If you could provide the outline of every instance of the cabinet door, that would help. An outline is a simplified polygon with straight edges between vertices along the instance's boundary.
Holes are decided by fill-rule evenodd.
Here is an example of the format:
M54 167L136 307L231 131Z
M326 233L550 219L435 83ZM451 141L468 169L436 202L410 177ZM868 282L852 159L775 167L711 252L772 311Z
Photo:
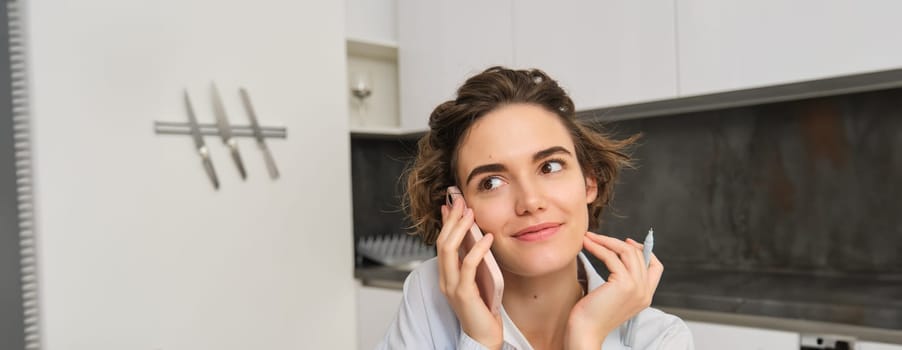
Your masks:
M798 333L746 327L687 321L686 323L692 333L696 350L718 350L722 349L741 350L797 350L800 345L800 338Z
M370 287L359 285L357 294L358 316L357 320L358 338L358 349L365 350L373 349L384 337L385 333L397 314L403 295L401 290Z
M389 45L396 44L397 40L397 0L348 0L345 2L346 20L346 37L350 39Z
M578 110L676 97L676 72L674 20L674 4L670 1L589 1L569 0L552 2L536 0L519 0L513 4L514 60L517 67L535 67L543 70L559 81L571 95Z
M894 344L883 343L873 342L860 341L856 343L856 349L861 350L902 350L902 345Z
M438 104L453 97L458 86L468 77L494 65L510 65L512 61L511 30L510 15L511 1L478 1L474 0L454 1L420 0L401 0L398 5L400 101L401 105L401 128L409 130L427 130L429 115Z
M838 0L802 0L790 1L774 0L752 1L730 0L678 0L677 5L680 95L694 95L793 82L902 67L902 47L899 43L899 35L902 31L902 22L897 19L902 11L902 2L891 0L872 0L864 2L853 2Z

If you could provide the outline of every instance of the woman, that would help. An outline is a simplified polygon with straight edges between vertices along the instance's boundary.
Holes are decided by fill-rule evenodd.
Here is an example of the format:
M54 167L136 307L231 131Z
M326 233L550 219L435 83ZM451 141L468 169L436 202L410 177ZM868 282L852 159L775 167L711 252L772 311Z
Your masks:
M554 80L540 70L512 70L495 66L467 80L457 93L457 98L439 105L430 116L430 130L419 142L418 155L408 175L408 211L422 240L437 247L438 257L422 264L406 278L400 310L379 348L400 349L623 349L620 336L623 324L637 313L635 349L691 349L693 340L686 326L679 318L648 307L664 268L653 255L647 267L640 244L630 239L623 241L587 231L598 226L600 214L612 195L614 183L620 168L630 164L624 149L635 140L614 141L576 120L572 101ZM474 280L477 263L490 249L502 271L504 286L501 310L494 315L482 300ZM461 261L457 251L466 232L475 222L486 234ZM605 282L580 251L584 249L599 258L611 273ZM448 186L458 186L469 209L459 200L445 206Z

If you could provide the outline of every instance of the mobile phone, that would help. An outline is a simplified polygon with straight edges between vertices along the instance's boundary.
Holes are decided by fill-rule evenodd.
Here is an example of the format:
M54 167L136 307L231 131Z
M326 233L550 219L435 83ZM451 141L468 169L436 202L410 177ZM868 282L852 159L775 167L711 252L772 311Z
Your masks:
M502 273L491 251L488 251L477 267L475 279L481 297L490 311L494 314L499 314L500 310L504 286ZM468 231L461 243L459 250L459 256L462 260L472 248L483 236L483 234L479 227L474 223ZM457 187L453 186L448 189L446 197L446 202L450 206L453 201L461 201L465 208L467 207L461 191Z

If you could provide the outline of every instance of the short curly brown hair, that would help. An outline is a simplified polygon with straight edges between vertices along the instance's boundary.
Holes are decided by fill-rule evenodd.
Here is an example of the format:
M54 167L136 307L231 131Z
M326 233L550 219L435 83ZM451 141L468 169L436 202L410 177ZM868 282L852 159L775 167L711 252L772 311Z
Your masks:
M613 139L590 121L576 118L572 100L560 86L544 72L538 69L516 70L496 66L490 68L468 79L457 91L457 98L443 103L435 108L429 119L429 130L418 142L418 153L413 163L407 170L407 194L404 198L404 206L416 232L426 244L434 244L441 228L441 211L447 187L459 184L455 171L459 143L472 124L480 117L502 106L519 103L536 105L556 114L569 132L575 147L576 158L584 174L596 178L598 186L598 195L595 201L587 205L590 230L598 227L602 211L612 198L613 186L621 168L631 166L631 160L627 151L640 135L634 135L622 140Z

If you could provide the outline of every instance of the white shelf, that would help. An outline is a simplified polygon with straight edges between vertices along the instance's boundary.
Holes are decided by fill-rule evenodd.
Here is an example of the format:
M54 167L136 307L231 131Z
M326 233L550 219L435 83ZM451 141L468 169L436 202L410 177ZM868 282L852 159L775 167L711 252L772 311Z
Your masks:
M418 137L426 132L426 130L408 129L396 127L384 126L369 126L365 127L357 126L350 126L350 132L352 136L361 137L372 137L376 138L381 137L391 137L395 138L402 137Z
M376 40L348 37L346 40L347 55L352 56L358 56L396 61L398 54L398 46L397 42L394 42L382 40Z

